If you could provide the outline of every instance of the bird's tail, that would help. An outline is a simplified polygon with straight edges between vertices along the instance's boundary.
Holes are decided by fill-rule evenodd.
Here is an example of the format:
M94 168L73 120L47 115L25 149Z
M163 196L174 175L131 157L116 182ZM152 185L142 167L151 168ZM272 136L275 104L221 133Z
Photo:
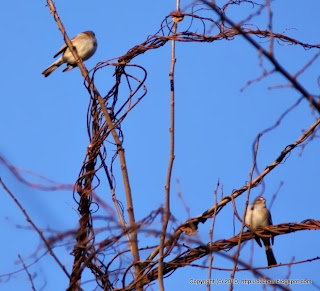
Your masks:
M63 62L62 58L59 58L59 59L43 71L42 74L46 77L47 77L63 63Z
M266 256L267 256L268 266L277 265L277 261L276 260L272 249L270 245L269 246L265 246Z

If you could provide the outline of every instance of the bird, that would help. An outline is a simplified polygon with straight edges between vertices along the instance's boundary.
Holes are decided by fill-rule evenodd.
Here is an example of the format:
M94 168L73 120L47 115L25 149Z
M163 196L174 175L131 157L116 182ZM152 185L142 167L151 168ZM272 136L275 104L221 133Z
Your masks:
M85 31L78 34L78 35L71 39L71 41L78 54L80 58L84 61L88 59L96 52L97 46L97 40L93 31ZM63 55L51 65L41 73L46 77L47 77L62 64L66 62L67 66L63 71L64 72L71 70L77 66L76 61L71 52L65 43L54 56L54 58L61 54Z
M254 232L258 227L272 225L272 219L271 214L266 207L266 199L259 195L253 202L253 203L248 206L245 217L245 222ZM256 236L255 238L260 247L262 247L260 239L261 239L264 245L267 258L268 266L276 265L277 263L271 246L269 237L262 237ZM274 242L274 237L271 237L272 245Z

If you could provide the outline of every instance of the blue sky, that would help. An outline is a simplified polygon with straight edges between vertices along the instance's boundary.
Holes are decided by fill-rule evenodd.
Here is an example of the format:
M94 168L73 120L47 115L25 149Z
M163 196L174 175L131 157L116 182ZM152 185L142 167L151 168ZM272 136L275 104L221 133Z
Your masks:
M213 192L219 179L220 183L218 195L230 195L232 191L246 184L252 164L252 144L258 133L274 124L282 113L300 98L300 94L291 88L273 89L268 88L287 83L279 74L275 74L241 91L247 82L261 75L258 52L239 36L232 41L222 40L211 43L176 43L176 151L172 180L172 214L178 221L169 227L176 227L189 217L177 194L180 190L193 218L214 205ZM62 36L44 1L32 2L19 1L5 1L0 12L3 42L0 48L2 59L2 76L1 80L2 98L0 130L2 134L0 152L11 164L64 184L73 184L78 176L88 145L86 115L89 98L78 68L63 74L61 67L46 79L40 73L53 62L52 57L63 44ZM147 52L132 61L145 67L148 72L147 86L148 94L121 124L125 139L124 143L134 202L136 218L140 220L164 203L164 189L169 149L169 132L170 96L169 92L170 42L163 47ZM94 30L98 40L98 49L95 55L85 63L88 68L94 67L96 63L122 55L157 31L162 21L175 7L175 1L154 2L150 1L96 1L92 2L81 1L55 1L56 7L70 37L84 30ZM319 139L315 138L304 149L300 147L291 152L286 161L265 178L265 195L268 205L282 183L271 210L274 224L301 221L308 218L319 219ZM0 165L1 178L17 197L37 226L46 229L64 231L75 228L78 222L77 206L72 197L72 191L38 191L18 182L5 166ZM0 225L3 235L0 245L4 251L0 268L0 275L20 269L18 254L29 264L46 252L38 235L29 226L21 212L1 188ZM272 3L274 14L274 30L310 44L319 44L318 32L320 3L315 0L309 1L306 7L297 2L277 0ZM291 111L276 129L262 137L258 157L258 166L261 171L274 161L285 147L295 141L314 121L316 116L304 99L297 108ZM276 237L273 249L278 262L287 263L293 258L303 260L319 256L319 233L315 231L303 231ZM48 254L29 269L32 274L38 274L34 280L37 290L64 290L69 281ZM316 49L306 50L298 46L275 43L275 53L280 63L293 75L317 53ZM189 285L189 278L207 279L207 270L185 266L165 280L166 290L204 290L204 286ZM214 240L234 236L233 211L231 203L223 209L216 219ZM291 266L290 279L311 279L319 286L319 261ZM309 92L319 95L319 58L298 79ZM1 290L27 290L31 288L25 272L20 272L9 277L1 277ZM102 95L106 94L114 82L113 71L109 68L97 72L97 86ZM57 254L68 270L72 267L73 258L70 254L73 245L56 247ZM250 3L230 8L230 17L237 22L251 12ZM275 279L286 278L289 272L287 266L262 271ZM254 245L254 266L265 266L266 262L264 251ZM210 226L208 222L199 226L199 235L193 239L207 243ZM96 193L112 206L109 188L103 183ZM249 21L265 30L267 21L266 13ZM215 265L230 269L233 263L215 255ZM139 245L144 246L157 242L153 237L141 235ZM125 203L120 176L117 180L118 199ZM242 250L240 259L249 259L251 241ZM214 271L212 278L227 279L230 272ZM245 201L245 194L237 199L238 212L242 214ZM239 272L235 278L252 279L250 272ZM262 187L252 190L250 201L260 194ZM40 180L29 174L23 174L27 179L35 182ZM268 46L266 39L255 38L261 45ZM295 285L291 290L304 290L305 286ZM236 290L243 290L249 286L237 285ZM181 8L186 7L192 2L182 2ZM227 290L228 286L223 284L218 290ZM270 69L271 65L265 60L264 65ZM238 221L235 225L237 234L239 227ZM155 222L154 227L159 228L159 222ZM308 285L308 291L316 287ZM157 282L152 288L158 290ZM117 165L114 171L119 174ZM102 209L98 214L105 214Z

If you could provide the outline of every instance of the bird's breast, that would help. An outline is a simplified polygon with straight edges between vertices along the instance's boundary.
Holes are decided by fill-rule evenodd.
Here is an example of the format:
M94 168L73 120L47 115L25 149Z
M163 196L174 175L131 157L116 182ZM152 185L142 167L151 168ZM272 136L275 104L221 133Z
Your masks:
M90 58L95 52L97 48L97 44L96 39L88 38L81 38L83 39L78 39L73 41L73 44L76 49L79 56L82 60L86 60ZM63 58L64 62L72 64L73 64L77 63L68 47L63 55Z

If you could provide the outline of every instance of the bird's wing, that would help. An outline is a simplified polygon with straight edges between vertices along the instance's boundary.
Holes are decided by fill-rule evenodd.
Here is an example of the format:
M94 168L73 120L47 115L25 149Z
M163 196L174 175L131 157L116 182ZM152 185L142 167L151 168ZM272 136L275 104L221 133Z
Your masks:
M259 237L257 236L255 236L255 239L259 246L262 247L262 245Z
M62 53L67 49L67 45L66 44L62 46L59 50L54 56L54 58L58 56L58 55Z
M269 212L268 223L269 225L273 225L272 218L270 211L267 212ZM274 238L272 235L271 240L272 246L274 243Z
M269 225L273 225L272 217L270 212L269 211L268 223Z

